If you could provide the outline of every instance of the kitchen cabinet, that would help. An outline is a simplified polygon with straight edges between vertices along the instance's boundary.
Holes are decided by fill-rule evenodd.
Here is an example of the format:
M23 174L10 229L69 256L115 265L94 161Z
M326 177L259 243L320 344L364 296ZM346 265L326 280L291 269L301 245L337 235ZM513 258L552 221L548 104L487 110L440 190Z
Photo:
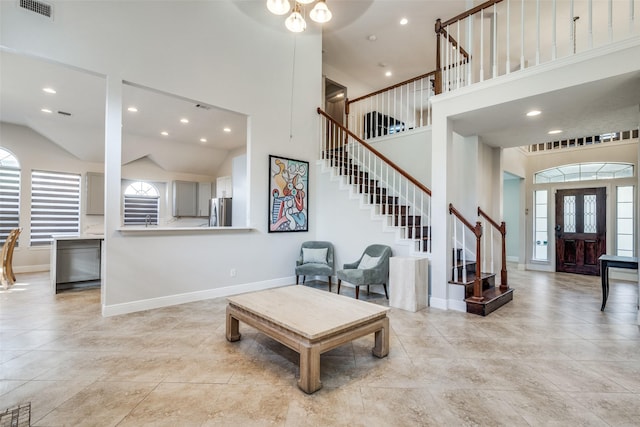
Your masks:
M198 187L197 213L197 216L202 217L209 217L209 208L210 200L212 197L212 183L208 182L199 182L197 187Z
M85 178L85 213L88 215L104 215L104 173L87 172Z
M173 181L173 216L178 217L193 217L197 216L198 183L189 181Z
M232 198L232 180L231 176L224 176L222 177L218 177L216 181L216 198Z

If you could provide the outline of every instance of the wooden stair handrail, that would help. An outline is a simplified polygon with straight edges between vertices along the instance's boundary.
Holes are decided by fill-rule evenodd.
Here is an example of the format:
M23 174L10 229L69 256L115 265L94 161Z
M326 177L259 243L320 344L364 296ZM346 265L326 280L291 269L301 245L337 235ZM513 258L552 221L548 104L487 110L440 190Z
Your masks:
M508 281L506 265L506 224L503 220L499 226L496 221L495 221L478 206L478 216L484 217L489 223L501 233L501 283L500 288L503 292L509 289L508 285Z
M376 91L359 97L352 100L347 99L346 104L348 105L359 101L385 92L421 79L426 78L432 75L435 77L437 70L434 70L416 77L412 78L390 86Z
M463 215L449 203L449 213L453 215L468 228L472 231L476 237L476 270L473 288L473 296L469 298L475 302L482 302L484 299L482 288L482 281L481 279L482 273L480 269L481 263L481 246L482 226L481 222L477 221L474 227L469 221L465 219ZM462 249L464 252L465 248Z
M430 196L431 196L431 190L426 187L397 165L385 156L345 127L337 122L320 108L318 106L317 111L318 114L323 116L332 123L361 144L387 164L405 178L421 190Z
M465 49L461 47L457 40L446 31L443 25L438 18L435 25L435 32L438 34L442 34L447 37L447 40L457 48L459 48L461 53L468 62L468 60L470 55Z
M480 230L480 234L477 233L478 226L479 222L477 222L475 226L473 225L450 203L449 206L449 213L454 215L455 216L470 230L477 236L475 237L480 237L481 235L481 228Z
M492 6L497 3L504 1L502 0L489 0L464 12L442 23L442 27L445 27L451 24L468 17L482 10Z

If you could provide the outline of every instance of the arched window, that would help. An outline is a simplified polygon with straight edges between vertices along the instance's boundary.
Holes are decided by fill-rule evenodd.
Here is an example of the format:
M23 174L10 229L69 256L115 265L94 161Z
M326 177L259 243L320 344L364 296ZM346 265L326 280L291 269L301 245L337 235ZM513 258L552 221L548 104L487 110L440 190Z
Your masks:
M125 189L124 196L124 225L157 225L159 217L159 193L156 187L146 182L139 181L131 184Z
M11 229L19 228L20 182L20 165L18 160L12 153L5 149L0 147L0 206L3 206L0 210L0 245L4 243Z

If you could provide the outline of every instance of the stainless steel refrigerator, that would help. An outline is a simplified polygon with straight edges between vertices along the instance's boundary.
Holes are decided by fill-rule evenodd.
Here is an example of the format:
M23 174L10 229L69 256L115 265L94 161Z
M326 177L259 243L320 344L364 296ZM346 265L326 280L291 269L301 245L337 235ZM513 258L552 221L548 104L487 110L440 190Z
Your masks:
M214 198L210 200L210 205L209 226L231 226L232 218L232 198Z

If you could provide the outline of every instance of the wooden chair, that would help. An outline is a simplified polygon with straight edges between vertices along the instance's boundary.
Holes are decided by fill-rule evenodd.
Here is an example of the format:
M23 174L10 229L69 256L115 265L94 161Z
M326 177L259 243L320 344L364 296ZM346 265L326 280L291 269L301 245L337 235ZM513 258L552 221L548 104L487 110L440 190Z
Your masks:
M5 289L14 284L16 280L15 274L12 267L13 252L22 228L17 228L11 230L4 243L2 249L1 257L2 261L2 274L0 277L0 282Z

